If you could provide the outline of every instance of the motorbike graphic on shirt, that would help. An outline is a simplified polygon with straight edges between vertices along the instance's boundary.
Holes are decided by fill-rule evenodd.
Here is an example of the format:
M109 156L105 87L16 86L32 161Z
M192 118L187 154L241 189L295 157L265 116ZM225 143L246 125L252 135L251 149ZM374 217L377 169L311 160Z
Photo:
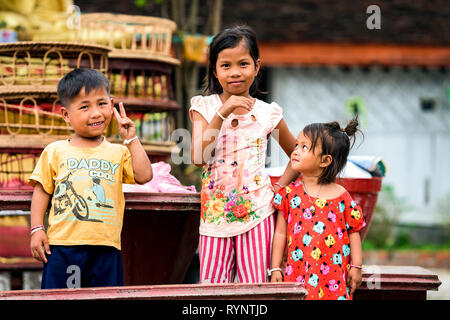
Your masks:
M83 163L88 164L96 163L84 159L78 160L72 159L68 159L67 163L68 170L57 179L54 196L54 216L63 219L84 221L116 224L116 219L115 204L113 200L108 198L104 188L101 184L110 184L115 183L113 174L98 170L92 170L92 168L97 169L101 167L94 167L84 166ZM112 165L107 168L113 168L112 173L114 173L117 166Z
M75 217L79 220L83 221L102 222L101 220L95 219L89 219L89 209L88 205L86 201L73 187L73 182L69 179L75 171L70 171L65 178L60 181L56 187L55 192L55 199L54 214L59 215L66 212L68 210L72 212Z

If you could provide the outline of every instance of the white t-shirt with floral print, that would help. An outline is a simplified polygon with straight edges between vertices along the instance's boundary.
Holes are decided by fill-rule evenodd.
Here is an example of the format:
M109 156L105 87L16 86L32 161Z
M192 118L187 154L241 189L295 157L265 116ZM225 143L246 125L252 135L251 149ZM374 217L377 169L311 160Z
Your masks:
M269 177L265 171L266 150L269 136L282 118L282 108L275 103L269 104L260 100L256 99L253 109L245 115L230 114L223 122L212 159L204 166L202 181L200 234L205 236L222 237L231 237L247 232L273 213L274 209L271 203L273 196L273 189ZM209 96L196 96L191 99L190 118L193 111L199 112L209 124L222 103L217 93Z

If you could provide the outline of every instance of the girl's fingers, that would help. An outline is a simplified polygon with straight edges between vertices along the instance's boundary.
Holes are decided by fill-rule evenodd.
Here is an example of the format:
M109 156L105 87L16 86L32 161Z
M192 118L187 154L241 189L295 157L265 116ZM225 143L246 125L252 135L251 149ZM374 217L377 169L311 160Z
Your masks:
M255 99L251 98L247 98L247 105L249 110L251 110L253 108L255 101Z
M351 283L351 294L352 294L356 291L357 285L356 281L354 280L352 280Z
M253 107L254 103L256 100L256 99L249 97L249 98L241 96L234 96L232 97L236 100L232 100L236 106L241 106L249 110L251 110Z

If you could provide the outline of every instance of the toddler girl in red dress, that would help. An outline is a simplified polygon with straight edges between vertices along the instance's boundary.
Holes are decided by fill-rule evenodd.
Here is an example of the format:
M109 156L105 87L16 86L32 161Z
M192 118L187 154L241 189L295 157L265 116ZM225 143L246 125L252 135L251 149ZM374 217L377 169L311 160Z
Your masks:
M349 193L341 186L335 183L336 176L345 166L350 148L350 138L354 138L358 124L357 117L349 122L345 129L341 128L338 122L308 124L299 135L295 149L291 155L291 164L293 169L302 173L301 177L278 191L272 202L278 213L274 238L270 273L272 282L283 281L281 266L284 252L287 245L287 257L284 274L284 281L303 283L308 292L307 299L322 299L349 300L361 282L362 274L362 258L361 239L358 231L366 225L361 209L352 199Z

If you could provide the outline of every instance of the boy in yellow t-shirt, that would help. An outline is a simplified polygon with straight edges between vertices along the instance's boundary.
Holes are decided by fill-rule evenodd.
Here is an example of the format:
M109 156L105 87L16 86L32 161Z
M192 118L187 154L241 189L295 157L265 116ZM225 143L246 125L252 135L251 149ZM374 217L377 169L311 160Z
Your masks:
M115 109L113 100L110 96L110 85L106 77L100 72L90 69L76 69L63 77L58 85L58 95L62 105L61 112L63 118L75 130L70 139L53 142L44 149L29 181L34 188L31 206L31 249L33 257L44 263L41 289L76 287L115 286L123 285L123 277L120 236L122 227L124 208L124 195L122 191L122 183L135 183L144 184L152 179L152 169L149 159L136 134L135 124L127 117L122 103L119 104L120 113ZM119 133L124 145L108 143L103 135L114 114L118 123ZM52 201L48 219L48 231L44 230L43 219L51 197Z

